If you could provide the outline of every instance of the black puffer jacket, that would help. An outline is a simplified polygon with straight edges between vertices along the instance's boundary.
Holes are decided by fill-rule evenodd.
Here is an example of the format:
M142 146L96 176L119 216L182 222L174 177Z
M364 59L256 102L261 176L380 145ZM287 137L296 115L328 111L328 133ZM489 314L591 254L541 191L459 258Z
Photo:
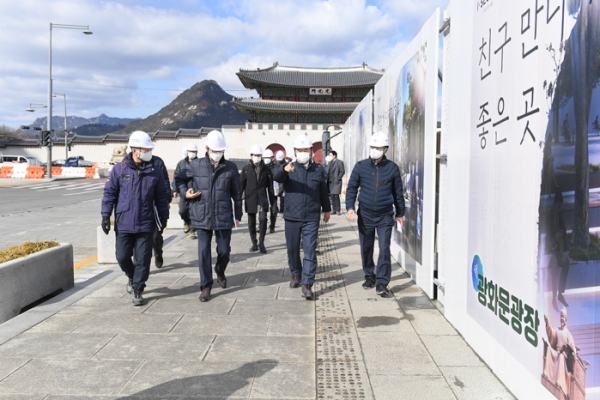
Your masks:
M189 200L190 216L193 228L211 230L232 229L234 222L234 212L236 221L242 219L242 193L239 173L235 163L223 159L214 167L206 153L205 157L193 160L188 167L175 177L175 182L181 196L185 197L188 187L188 182L192 181L194 193L200 191L201 195L193 199Z
M168 172L165 165L163 160L160 157L156 156L152 156L151 161L155 166L155 167L159 168L165 181L166 189L169 200L169 202L172 197L172 193L170 185Z
M354 210L358 190L360 187L360 192L358 196L359 207L373 214L386 214L391 212L395 209L395 213L396 217L402 217L405 212L405 202L403 194L403 187L399 167L393 162L384 157L377 165L369 158L358 162L354 167L349 180L346 195L346 210Z
M178 175L181 171L185 170L190 163L190 159L186 156L185 158L179 161L174 171L174 177ZM178 192L178 189L176 185L174 180L172 184L172 190ZM192 188L193 184L191 180L189 183L188 181L188 189Z
M306 169L304 165L294 162L293 165L295 169L289 173L284 169L287 164L283 164L276 172L274 176L274 180L282 184L284 188L286 198L283 218L286 220L297 221L319 221L321 210L324 212L331 212L331 207L329 198L325 172L323 168L320 164L313 163Z
M271 169L265 165L263 161L260 162L260 176L257 177L255 170L254 164L251 160L242 170L241 175L241 187L244 194L245 206L245 211L248 213L258 213L258 201L260 198L260 203L262 207L269 208L269 205L275 205L275 197L273 191L273 175Z

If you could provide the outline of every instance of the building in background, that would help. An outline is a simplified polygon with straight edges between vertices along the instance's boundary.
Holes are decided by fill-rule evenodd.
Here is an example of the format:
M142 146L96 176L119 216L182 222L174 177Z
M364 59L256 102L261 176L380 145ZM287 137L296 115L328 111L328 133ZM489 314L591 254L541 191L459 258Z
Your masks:
M342 68L306 68L281 66L276 63L271 67L265 69L245 70L241 69L237 74L243 85L258 92L260 98L234 98L233 105L241 112L250 117L250 122L264 123L329 124L343 124L352 113L358 104L374 86L383 75L384 71L370 68L364 62L362 66Z

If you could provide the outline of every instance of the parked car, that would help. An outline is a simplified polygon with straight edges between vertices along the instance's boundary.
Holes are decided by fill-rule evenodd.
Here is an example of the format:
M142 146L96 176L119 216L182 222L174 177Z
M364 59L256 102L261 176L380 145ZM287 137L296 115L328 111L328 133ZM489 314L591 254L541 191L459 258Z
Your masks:
M86 161L83 156L75 156L73 157L69 157L64 164L63 167L90 167L95 163L88 161Z
M41 166L40 162L37 158L29 156L15 155L0 155L0 165L9 166L16 164L26 164L29 166Z

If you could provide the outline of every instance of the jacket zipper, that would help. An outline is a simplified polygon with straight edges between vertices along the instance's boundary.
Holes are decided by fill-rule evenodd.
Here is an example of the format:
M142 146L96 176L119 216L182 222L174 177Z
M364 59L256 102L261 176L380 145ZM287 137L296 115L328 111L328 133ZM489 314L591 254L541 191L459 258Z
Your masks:
M374 208L374 212L376 212L377 197L378 187L378 178L379 172L378 165L375 165L376 170L375 173L376 178L375 187L375 193Z

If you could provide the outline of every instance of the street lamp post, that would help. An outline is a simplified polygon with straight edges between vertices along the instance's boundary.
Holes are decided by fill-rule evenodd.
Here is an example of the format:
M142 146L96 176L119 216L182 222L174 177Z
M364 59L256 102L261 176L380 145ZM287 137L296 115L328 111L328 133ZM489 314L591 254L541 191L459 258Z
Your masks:
M62 96L64 97L64 107L65 113L64 122L64 126L65 132L64 130L65 136L65 162L68 158L68 148L67 141L68 137L67 122L67 115L66 98L66 94L54 93L53 97Z
M58 28L83 30L84 34L88 35L92 34L88 26L78 25L73 25L57 24L49 23L49 70L48 93L48 106L47 129L51 134L52 130L52 61L52 31L53 27ZM50 143L47 147L47 169L46 178L52 178L52 149Z

